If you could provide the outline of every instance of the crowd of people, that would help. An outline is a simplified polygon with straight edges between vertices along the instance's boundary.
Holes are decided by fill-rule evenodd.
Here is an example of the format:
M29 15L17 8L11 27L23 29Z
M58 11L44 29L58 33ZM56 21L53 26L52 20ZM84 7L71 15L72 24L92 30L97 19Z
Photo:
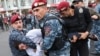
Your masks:
M35 0L32 5L31 8L32 6L31 10L29 10L27 15L21 15L21 16L15 13L12 14L10 21L9 21L12 28L12 29L9 36L9 45L11 49L12 55L13 56L100 56L100 31L99 33L100 25L100 0L95 0L96 5L94 9L94 6L85 7L84 2L81 0L74 0L70 6L69 2L65 1L60 2L55 8L54 11L49 9L47 6L47 1L45 0ZM88 40L90 40L90 44L89 44L88 44ZM91 46L89 47L88 45L89 45Z
M5 16L6 17L2 17L2 15L0 15L0 29L3 31L8 31L9 29L9 17Z

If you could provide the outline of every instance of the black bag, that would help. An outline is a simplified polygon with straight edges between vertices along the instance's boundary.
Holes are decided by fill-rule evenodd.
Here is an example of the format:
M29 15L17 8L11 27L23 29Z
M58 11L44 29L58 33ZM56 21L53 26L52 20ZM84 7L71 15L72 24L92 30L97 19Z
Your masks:
M64 39L66 38L62 35L64 34L62 32L61 36L56 36L56 37L52 46L48 51L53 50L59 50L64 47L66 41ZM58 19L62 26L61 20L60 20L55 16L51 16L47 18L51 18L49 20ZM43 30L41 30L42 34L43 39L45 34L44 33L44 24L43 26L43 27L39 27ZM49 21L47 20L45 20L44 23L45 24L46 21ZM63 30L63 29L62 28L62 30Z
M92 40L97 41L99 40L97 35L93 34L90 34L89 33L88 38Z
M65 42L62 37L56 37L52 46L49 50L59 50L64 47L65 43Z

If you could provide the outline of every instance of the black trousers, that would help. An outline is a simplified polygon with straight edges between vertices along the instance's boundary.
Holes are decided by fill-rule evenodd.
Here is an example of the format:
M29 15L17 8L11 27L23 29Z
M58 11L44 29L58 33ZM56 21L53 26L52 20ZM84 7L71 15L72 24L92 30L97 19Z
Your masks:
M4 29L3 23L0 23L0 26L3 31Z
M10 29L9 28L9 25L6 23L4 23L5 29L6 30Z
M71 46L70 56L89 56L88 44L86 40L84 41L85 40L80 40L75 43L72 43Z

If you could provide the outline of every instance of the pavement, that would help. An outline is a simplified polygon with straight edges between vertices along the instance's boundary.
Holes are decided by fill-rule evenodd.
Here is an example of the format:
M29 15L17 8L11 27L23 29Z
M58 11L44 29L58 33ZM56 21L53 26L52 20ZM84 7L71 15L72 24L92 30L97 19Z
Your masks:
M11 56L11 52L9 46L8 37L9 39L9 31L2 31L0 28L0 56Z

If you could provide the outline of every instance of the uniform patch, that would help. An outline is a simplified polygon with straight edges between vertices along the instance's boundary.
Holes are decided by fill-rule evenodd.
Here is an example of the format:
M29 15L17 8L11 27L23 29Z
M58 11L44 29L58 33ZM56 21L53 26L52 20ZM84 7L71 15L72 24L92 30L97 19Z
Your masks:
M83 13L83 9L81 8L79 8L79 13Z
M45 26L47 27L44 27L45 32L45 36L48 36L51 30L50 26Z

